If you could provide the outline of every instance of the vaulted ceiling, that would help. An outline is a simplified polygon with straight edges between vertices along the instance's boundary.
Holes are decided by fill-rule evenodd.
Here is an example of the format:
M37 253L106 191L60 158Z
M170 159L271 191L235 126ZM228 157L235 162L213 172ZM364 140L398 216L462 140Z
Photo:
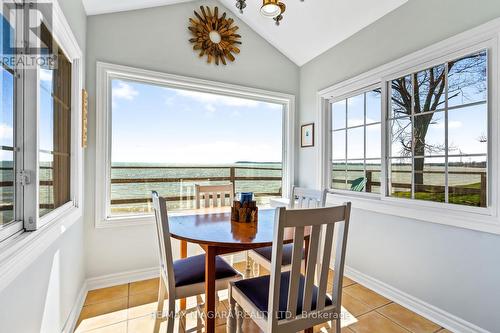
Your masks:
M279 26L275 25L273 20L263 17L260 13L261 0L246 0L247 6L241 15L235 5L235 0L218 0L260 35L295 63L300 66L351 36L357 32L406 2L407 0L317 0L281 0L287 5L283 20ZM189 0L83 0L88 15L106 13L165 5L190 1Z

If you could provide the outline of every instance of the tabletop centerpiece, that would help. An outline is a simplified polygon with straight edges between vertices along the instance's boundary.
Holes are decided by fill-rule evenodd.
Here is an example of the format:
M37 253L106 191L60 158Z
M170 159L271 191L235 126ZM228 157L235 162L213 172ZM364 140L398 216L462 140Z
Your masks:
M252 222L256 222L258 217L258 209L257 204L255 200L253 200L253 192L242 192L237 195L238 199L233 201L231 209L231 220L235 222L248 223Z

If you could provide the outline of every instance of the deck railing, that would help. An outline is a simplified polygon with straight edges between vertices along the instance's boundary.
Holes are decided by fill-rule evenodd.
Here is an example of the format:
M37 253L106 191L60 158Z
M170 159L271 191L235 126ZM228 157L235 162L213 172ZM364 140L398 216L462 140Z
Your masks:
M485 171L448 171L448 175L462 175L466 176L475 175L480 176L479 188L475 188L467 187L467 185L448 185L448 189L449 193L459 196L460 195L479 195L479 200L478 205L481 207L487 207L487 175ZM443 185L432 185L420 184L415 186L415 192L438 193L445 193L446 187ZM365 192L372 192L372 187L381 187L381 181L373 181L373 173L380 173L380 171L366 170L366 179ZM412 183L391 182L392 188L407 189L412 189ZM413 172L409 170L392 170L391 173L410 174ZM438 174L445 175L444 171L434 171L424 171L423 174ZM340 184L345 182L345 180L339 179L332 179L332 183ZM352 184L354 180L347 180L347 184ZM355 172L359 172L362 170L348 170Z
M267 171L277 171L282 172L282 168L262 167L238 166L112 166L113 170L127 169L158 170L187 170L191 169L202 170L211 170L226 171L229 176L210 176L202 177L198 176L180 177L128 178L111 178L111 184L130 184L153 183L173 183L190 182L194 183L199 182L230 182L233 186L233 192L236 192L236 182L241 181L250 181L254 182L271 181L282 181L282 176L237 176L235 171L240 170ZM152 201L150 197L111 199L111 205L147 203ZM165 198L169 201L194 200L194 195L181 195L177 196L168 196ZM281 196L281 186L278 192L257 192L253 194L257 197Z
M178 177L150 177L136 178L132 177L126 178L111 178L111 184L134 184L157 183L208 182L231 182L235 191L238 181L249 181L253 182L278 181L282 180L281 174L282 170L281 168L251 166L113 166L111 170L196 170L213 170L218 173L224 173L228 176L200 176ZM111 205L139 204L151 202L151 198L147 197L137 197L135 198L111 199ZM271 171L280 172L280 176L247 176L237 175L237 170L262 171ZM256 197L268 197L281 196L281 186L277 192L258 192L254 193ZM194 200L194 195L180 195L178 196L167 196L168 201ZM14 181L0 181L0 187L10 187L14 185ZM42 180L39 185L46 186L53 186L53 180ZM0 205L0 211L9 210L13 209L13 205ZM40 208L51 208L51 204L42 204ZM0 167L0 170L12 170L12 168L4 167ZM51 167L41 167L45 169L51 169Z

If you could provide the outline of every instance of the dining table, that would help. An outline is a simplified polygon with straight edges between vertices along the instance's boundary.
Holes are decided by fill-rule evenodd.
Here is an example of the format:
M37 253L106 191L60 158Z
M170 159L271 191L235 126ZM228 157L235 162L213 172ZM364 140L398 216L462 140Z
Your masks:
M215 276L215 262L216 256L249 250L272 245L276 209L259 209L256 222L241 222L231 221L231 211L202 212L186 215L169 216L169 225L171 236L176 239L180 240L181 258L187 258L187 242L197 244L205 251L205 332L210 333L215 332L216 311L215 306L216 299ZM284 234L284 242L289 243L293 241L294 232L293 228L286 228ZM304 235L304 247L307 252L310 231L306 229ZM185 306L185 300L181 304L181 308ZM247 266L246 276L249 272L249 266Z

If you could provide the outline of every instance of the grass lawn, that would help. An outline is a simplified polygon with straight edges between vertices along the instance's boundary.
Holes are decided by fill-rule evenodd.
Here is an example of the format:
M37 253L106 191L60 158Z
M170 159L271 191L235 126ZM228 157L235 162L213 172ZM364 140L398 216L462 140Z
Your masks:
M450 187L449 198L449 203L456 204L480 207L480 194L454 194L452 189L475 189L479 190L481 187L481 183L466 184L468 185L456 186ZM415 193L415 199L422 200L440 202L445 202L445 193L436 192L422 191ZM395 192L391 195L394 197L407 198L411 198L411 192L404 192Z

